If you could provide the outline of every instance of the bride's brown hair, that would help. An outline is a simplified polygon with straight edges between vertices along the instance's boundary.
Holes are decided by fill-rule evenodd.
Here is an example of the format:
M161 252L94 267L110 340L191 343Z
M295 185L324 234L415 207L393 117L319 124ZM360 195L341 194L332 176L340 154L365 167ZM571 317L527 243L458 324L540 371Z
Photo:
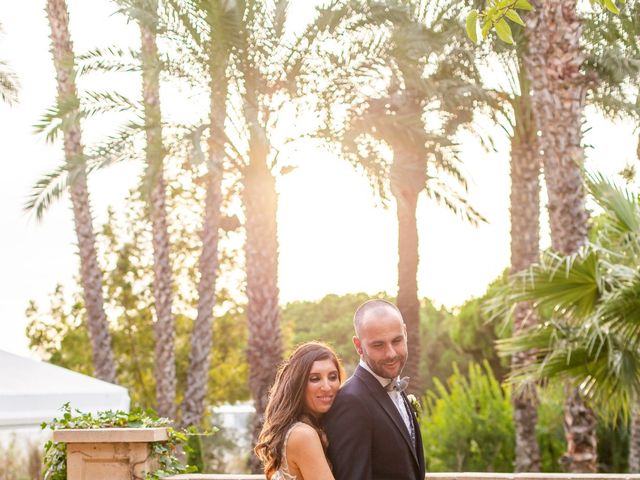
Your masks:
M321 440L323 448L326 453L327 439L316 418L306 411L304 402L305 390L313 363L322 360L332 360L338 371L340 383L343 381L344 373L341 365L334 351L328 346L319 342L308 342L297 347L288 360L282 363L278 369L274 383L270 391L268 403L265 412L265 420L254 451L263 464L266 477L270 479L282 465L282 455L286 435L292 425L299 421L306 423L316 430Z

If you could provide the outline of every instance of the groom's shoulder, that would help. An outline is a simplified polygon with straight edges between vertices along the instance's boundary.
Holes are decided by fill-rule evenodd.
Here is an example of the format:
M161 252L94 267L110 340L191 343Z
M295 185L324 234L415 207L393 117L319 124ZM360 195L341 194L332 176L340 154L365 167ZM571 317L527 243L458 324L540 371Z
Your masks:
M367 389L363 381L359 375L354 374L346 380L346 381L342 386L338 394L339 397L350 397L352 396L357 397L361 395Z

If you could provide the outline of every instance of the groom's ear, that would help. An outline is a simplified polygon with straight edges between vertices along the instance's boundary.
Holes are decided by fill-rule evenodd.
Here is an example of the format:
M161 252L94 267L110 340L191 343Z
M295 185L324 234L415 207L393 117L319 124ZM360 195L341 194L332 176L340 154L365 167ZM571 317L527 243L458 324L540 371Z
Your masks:
M352 339L354 346L359 355L362 355L362 348L360 339L356 336L353 336Z

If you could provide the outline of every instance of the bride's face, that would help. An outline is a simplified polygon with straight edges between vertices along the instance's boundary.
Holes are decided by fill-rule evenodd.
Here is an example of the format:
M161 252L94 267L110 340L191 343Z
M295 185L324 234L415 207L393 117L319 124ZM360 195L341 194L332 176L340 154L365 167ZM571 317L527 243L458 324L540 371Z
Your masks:
M325 360L319 360L314 362L310 371L306 386L304 399L306 410L311 414L317 417L321 416L328 411L333 403L336 394L340 386L340 381L338 369L330 358Z

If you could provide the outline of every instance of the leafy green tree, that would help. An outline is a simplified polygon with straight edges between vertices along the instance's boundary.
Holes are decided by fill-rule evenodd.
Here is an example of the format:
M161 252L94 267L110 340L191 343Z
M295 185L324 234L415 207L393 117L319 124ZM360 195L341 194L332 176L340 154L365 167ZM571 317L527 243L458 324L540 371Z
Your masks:
M332 346L343 363L346 371L350 374L354 371L359 359L352 342L352 338L354 334L353 321L353 315L359 305L372 297L364 293L341 295L327 295L317 302L307 301L299 301L289 303L283 307L282 314L283 333L287 350L292 350L296 345L308 341L317 340L325 342ZM373 297L384 297L384 294L377 294Z
M128 388L133 404L147 408L155 406L154 342L152 304L153 264L151 226L144 194L138 190L132 193L121 216L111 213L99 237L99 256L104 262L107 308L116 361L118 383ZM181 400L185 387L188 367L189 337L198 300L196 295L197 265L192 260L202 248L197 232L204 205L196 200L205 196L199 179L206 177L206 168L201 166L193 172L181 170L174 162L168 168L168 204L169 221L178 227L171 232L172 261L177 280L175 284L177 401ZM244 349L247 337L247 330L239 298L230 294L241 287L235 282L234 244L238 244L233 232L222 237L222 260L217 273L223 281L218 287L217 321L212 327L212 335L222 340L214 346L207 368L208 383L206 405L247 399L249 395L247 387L248 371ZM27 331L33 349L53 363L87 374L93 373L87 348L86 308L77 290L67 293L59 287L52 296L49 307L39 308L32 304L27 313L30 322Z
M479 300L471 300L460 307L460 313L454 314L443 307L437 308L427 299L422 299L420 310L420 342L422 346L419 362L418 378L412 378L412 382L416 381L424 388L418 393L422 395L427 389L432 389L434 378L443 382L453 374L453 365L457 363L462 373L466 373L470 362L482 361L481 355L486 355L492 365L501 365L494 347L494 342L497 336L495 323L490 325ZM282 316L283 334L286 349L291 350L298 344L306 341L317 340L327 342L334 348L344 364L347 374L351 374L357 365L358 357L352 342L353 334L353 315L356 309L361 303L370 298L389 298L388 294L381 292L373 295L362 293L339 295L330 294L317 301L303 301L291 302L283 307ZM498 366L496 374L500 379L504 374L504 367ZM482 344L481 352L475 347ZM413 342L414 338L409 338L409 343Z

